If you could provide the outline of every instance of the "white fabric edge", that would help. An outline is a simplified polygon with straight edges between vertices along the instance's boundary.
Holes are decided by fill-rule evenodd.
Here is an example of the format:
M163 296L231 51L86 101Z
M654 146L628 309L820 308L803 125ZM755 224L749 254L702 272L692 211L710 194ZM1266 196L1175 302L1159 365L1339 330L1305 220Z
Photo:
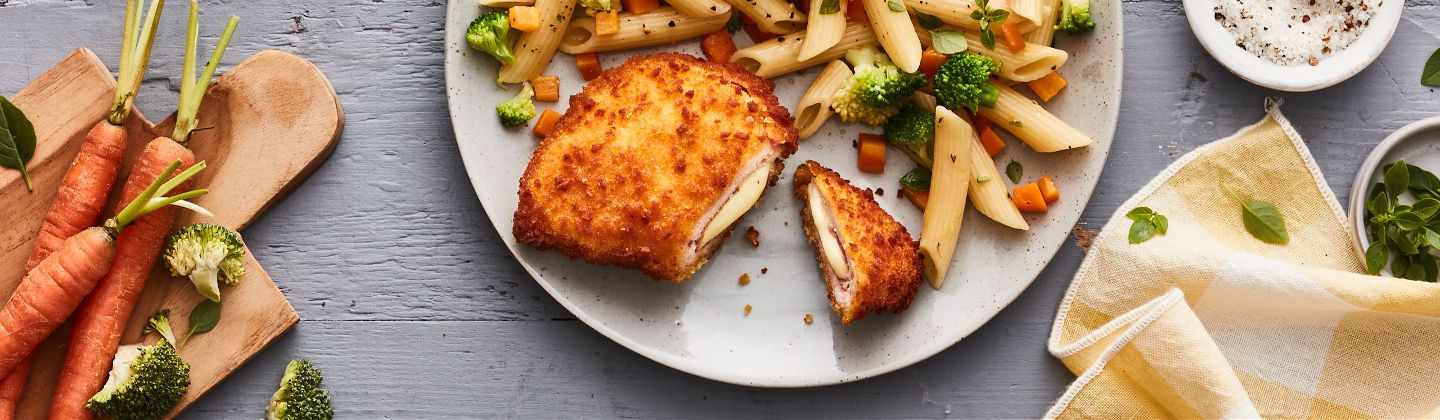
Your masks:
M1183 168L1199 156L1212 148L1236 139L1266 123L1263 119L1240 129L1230 136L1203 145L1182 156L1174 162L1118 207L1094 239L1093 243L1101 243L1118 226L1118 222L1127 218L1125 215ZM1267 98L1265 102L1266 117L1276 122L1295 148L1337 220L1343 225L1348 218L1320 171L1309 149L1285 117L1278 110L1284 100L1279 98ZM1103 335L1098 336L1093 332L1068 345L1062 346L1059 341L1069 309L1078 291L1078 284L1087 272L1096 254L1087 253L1071 282L1057 310L1050 337L1047 341L1048 351L1056 357L1062 359L1096 343ZM1104 357L1090 368L1069 387L1046 415L1045 419L1052 419L1064 410L1082 387L1102 369L1108 357ZM1102 329L1110 327L1108 322ZM1108 349L1106 354L1113 356Z

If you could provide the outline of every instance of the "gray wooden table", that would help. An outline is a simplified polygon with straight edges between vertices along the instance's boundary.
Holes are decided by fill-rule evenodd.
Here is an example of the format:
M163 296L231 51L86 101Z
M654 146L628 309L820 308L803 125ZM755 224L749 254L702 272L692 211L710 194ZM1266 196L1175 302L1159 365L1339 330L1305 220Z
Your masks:
M656 364L606 339L577 320L534 283L504 247L470 187L453 139L444 94L442 41L445 4L430 0L311 1L205 0L202 14L202 54L207 54L227 14L240 15L241 24L221 67L228 68L257 50L272 48L296 53L314 62L332 81L348 114L344 135L333 157L297 192L244 232L251 248L299 312L302 322L189 410L187 418L259 418L289 358L308 358L321 367L340 418L509 418L598 417L1033 418L1041 415L1074 377L1044 348L1055 308L1085 252L1071 240L1020 299L972 336L930 359L893 373L856 383L812 389L756 389L711 382ZM1121 116L1109 162L1083 217L1094 231L1129 196L1183 153L1261 119L1263 97L1278 94L1237 79L1206 54L1189 31L1179 0L1126 0L1125 77ZM1312 93L1286 93L1284 111L1304 137L1342 203L1362 158L1387 134L1409 122L1440 113L1435 91L1418 83L1424 60L1440 43L1432 31L1440 22L1440 0L1410 1L1389 49L1368 69L1339 86ZM117 60L123 0L0 0L0 94L12 94L78 46L89 46L111 65ZM137 106L155 119L174 110L179 86L185 3L172 0L163 19L165 41L158 43Z

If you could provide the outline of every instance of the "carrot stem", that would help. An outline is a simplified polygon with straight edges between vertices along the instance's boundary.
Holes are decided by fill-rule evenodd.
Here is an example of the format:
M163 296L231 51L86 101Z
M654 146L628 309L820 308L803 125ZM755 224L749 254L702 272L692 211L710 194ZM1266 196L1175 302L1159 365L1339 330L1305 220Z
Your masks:
M206 166L206 162L199 162L185 171L177 175L172 180L171 176L182 162L178 159L173 162L138 196L114 217L105 222L104 227L114 236L118 236L119 232L132 222L144 215L178 201L196 197L206 194L208 190L202 189L187 192L171 197L161 197L156 201L152 201L195 175Z
M125 32L122 43L122 53L114 101L107 121L114 125L122 125L128 116L141 81L147 67L160 15L163 8L164 0L151 0L149 11L142 23L139 0L128 0L127 5Z
M222 58L239 20L238 16L231 16L202 74L198 80L194 77L198 42L198 0L191 0L191 4L184 62L183 77L180 95L180 100L172 139L183 146L188 144L190 134L194 131L198 124L197 114L204 95Z

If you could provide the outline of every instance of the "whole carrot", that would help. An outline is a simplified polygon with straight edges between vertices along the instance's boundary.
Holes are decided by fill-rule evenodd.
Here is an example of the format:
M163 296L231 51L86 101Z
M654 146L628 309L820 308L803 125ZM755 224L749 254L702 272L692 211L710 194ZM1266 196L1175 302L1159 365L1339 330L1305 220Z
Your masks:
M51 253L62 246L65 240L94 225L99 220L119 171L128 143L128 136L124 126L148 62L160 10L153 2L150 16L142 25L138 0L130 0L127 5L121 55L115 97L108 117L100 121L88 132L79 152L64 176L39 232L24 270L27 274ZM27 357L20 368L0 379L0 420L11 420L24 385L31 361Z
M103 387L124 328L152 270L160 255L175 218L176 209L162 209L139 219L117 239L117 254L113 266L75 313L75 317L65 360L50 408L50 417L64 419L91 419L94 415L86 408L86 403ZM232 16L201 78L195 79L195 44L198 39L198 1L192 0L180 100L173 138L157 138L148 144L133 168L122 194L122 202L137 195L159 175L167 162L180 161L182 168L195 160L194 154L185 146L198 122L196 117L200 103L238 21L237 17Z
M155 210L183 200L205 194L206 190L191 191L171 197L159 197L205 168L203 161L167 182L181 162L176 161L138 197L116 216L106 221L103 227L89 228L70 238L26 275L17 289L0 311L0 372L8 373L24 359L30 356L42 341L72 313L96 284L110 269L116 253L116 238L136 219Z

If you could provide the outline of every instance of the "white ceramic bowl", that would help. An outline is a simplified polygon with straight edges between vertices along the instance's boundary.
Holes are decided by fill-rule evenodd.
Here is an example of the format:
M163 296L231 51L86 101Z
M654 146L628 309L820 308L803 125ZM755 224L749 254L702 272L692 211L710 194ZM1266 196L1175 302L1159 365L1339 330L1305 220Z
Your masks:
M1394 132L1375 147L1363 163L1355 179L1349 199L1349 210L1356 247L1361 253L1371 241L1364 226L1365 214L1365 204L1375 183L1382 182L1384 178L1383 167L1404 158L1407 163L1421 167L1433 172L1440 170L1440 115L1411 123ZM1413 200L1407 193L1401 199L1406 199ZM1381 273L1389 273L1388 268Z
M1299 92L1313 91L1334 85L1347 79L1363 70L1384 50L1396 28L1404 7L1404 0L1375 0L1378 4L1368 24L1359 37L1349 46L1311 66L1305 63L1291 66L1283 66L1259 57L1235 44L1235 37L1214 18L1216 0L1183 0L1183 5L1190 27L1203 47L1218 61L1234 74L1250 82L1276 90Z

